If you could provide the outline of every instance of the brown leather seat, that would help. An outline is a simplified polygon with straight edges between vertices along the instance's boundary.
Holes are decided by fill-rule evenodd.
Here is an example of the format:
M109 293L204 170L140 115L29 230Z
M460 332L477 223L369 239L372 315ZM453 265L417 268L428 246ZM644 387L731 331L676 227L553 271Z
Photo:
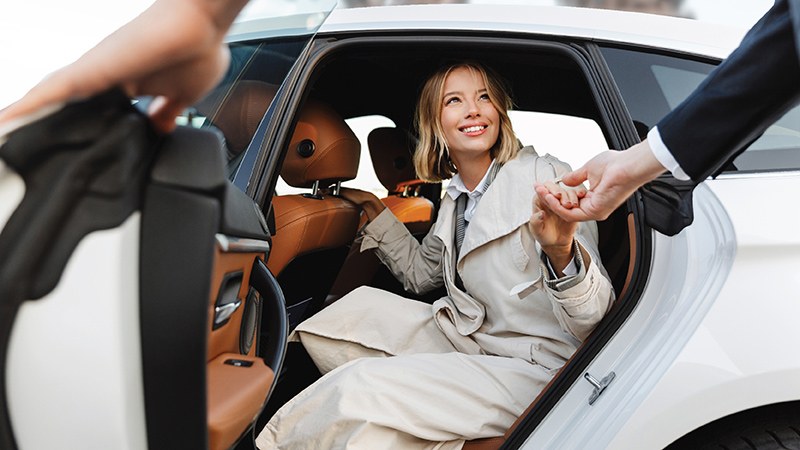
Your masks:
M334 185L333 191L337 191L341 182L355 178L359 164L360 144L356 136L340 116L327 105L309 100L302 109L281 170L281 175L288 185L299 188L311 188L311 193L275 196L272 203L276 226L267 267L276 275L286 298L291 327L320 309L356 235L360 212L356 206L344 199L328 193L325 189Z
M405 130L398 128L383 127L374 129L368 136L368 145L375 173L382 184L388 191L390 195L380 200L391 210L393 214L415 234L424 234L431 227L434 204L426 198L419 196L419 189L425 183L421 180L417 179L411 156L415 146L414 138Z
M426 198L419 196L419 191L424 182L417 179L411 156L415 146L414 138L404 129L384 127L372 130L368 136L368 145L374 170L379 180L390 194L381 200L386 206L409 230L413 234L421 239L431 227L434 204ZM374 250L361 252L359 248L353 247L348 254L341 271L331 290L332 295L328 302L333 301L362 285L370 285L382 288L402 295L404 291L401 284L383 267ZM362 215L360 226L366 224L366 217Z

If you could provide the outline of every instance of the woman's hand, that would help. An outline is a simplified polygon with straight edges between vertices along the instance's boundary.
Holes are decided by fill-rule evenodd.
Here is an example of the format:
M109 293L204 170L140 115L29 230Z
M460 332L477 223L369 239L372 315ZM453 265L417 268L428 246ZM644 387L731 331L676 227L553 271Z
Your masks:
M362 190L342 187L340 192L340 196L360 207L365 213L369 221L371 221L381 213L386 206L373 194Z
M131 97L148 95L157 97L148 111L153 123L160 131L169 132L175 127L175 118L187 107L199 100L215 86L224 74L229 62L229 53L223 39L232 22L248 0L158 0L139 16L113 33L73 63L51 74L28 92L24 97L0 112L0 129L7 128L42 110L55 108L67 102L92 96L116 86L121 87Z
M559 277L563 276L563 271L573 258L573 239L579 223L566 221L551 211L545 202L541 201L539 197L534 194L531 217L528 224L533 235L550 261L551 265ZM564 204L573 203L577 205L580 197L585 193L585 189L581 190L563 187L553 182L546 182L545 185L550 193Z

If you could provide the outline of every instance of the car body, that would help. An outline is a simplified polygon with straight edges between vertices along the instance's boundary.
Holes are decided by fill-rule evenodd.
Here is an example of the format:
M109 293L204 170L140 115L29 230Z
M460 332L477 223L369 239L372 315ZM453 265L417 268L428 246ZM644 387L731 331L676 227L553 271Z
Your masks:
M316 267L299 262L292 277L272 268L281 237L277 197L293 195L279 177L306 105L319 101L333 108L359 136L383 125L413 131L413 109L420 82L446 60L473 59L489 65L507 79L516 101L512 116L521 141L576 166L601 150L627 148L692 91L737 44L744 32L683 19L577 8L476 5L430 5L305 12L266 18L261 3L249 6L230 33L233 65L220 87L181 118L183 124L200 126L199 135L186 127L166 141L144 140L155 163L145 158L127 173L144 194L107 194L129 207L115 220L102 220L65 244L55 238L32 264L50 276L17 296L18 306L6 309L4 378L7 402L3 441L22 449L58 446L70 448L248 448L253 413L272 390L272 404L280 397L281 381L262 373L232 390L256 399L243 410L222 400L237 396L214 386L234 385L230 360L267 361L279 380L297 375L290 362L282 368L286 330L316 307L292 302L289 292L323 278ZM790 427L786 410L800 410L800 354L793 351L798 341L800 239L793 232L799 217L791 195L800 190L800 111L795 108L721 173L694 188L665 175L641 190L600 226L600 249L618 295L616 306L505 438L503 448L691 448L726 437L725 430L758 425L779 435ZM3 281L10 284L14 242L28 255L40 236L13 221L46 175L20 175L12 157L0 152L0 223L6 223L1 249ZM73 216L54 216L70 231L100 207L76 200ZM224 433L210 430L215 407L245 418ZM256 85L260 104L253 110L230 103L246 84ZM323 297L332 302L338 282L347 277L345 251ZM436 207L442 187L427 185L418 193ZM267 314L270 305L289 310L288 324ZM240 348L248 316L252 322L246 334L259 344ZM380 190L362 177L344 185ZM387 289L397 288L376 275L367 283ZM236 338L218 338L224 327L235 327ZM259 306L251 316L233 300ZM362 143L361 166L373 164L365 157L368 144ZM90 187L82 195L104 198Z

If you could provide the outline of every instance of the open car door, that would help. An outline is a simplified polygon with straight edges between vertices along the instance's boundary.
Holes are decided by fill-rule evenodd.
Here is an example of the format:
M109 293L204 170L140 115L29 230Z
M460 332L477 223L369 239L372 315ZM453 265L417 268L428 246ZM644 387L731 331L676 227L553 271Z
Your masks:
M238 73L248 67L247 52L266 50L241 46L224 81L202 104L208 111L187 111L178 130L164 137L154 133L141 110L116 89L64 109L0 138L0 426L0 449L77 448L159 448L230 449L249 432L271 390L284 355L287 328L282 293L263 262L268 258L270 238L266 220L244 185L238 188L233 181L237 176L247 180L255 165L241 166L245 155L257 161L258 145L232 156L230 146L241 141L247 149L254 136L229 136L219 114L237 85ZM260 32L275 36L283 63L270 82L278 89L335 2L314 2L315 11L299 11L295 1L253 2L243 14L260 16Z

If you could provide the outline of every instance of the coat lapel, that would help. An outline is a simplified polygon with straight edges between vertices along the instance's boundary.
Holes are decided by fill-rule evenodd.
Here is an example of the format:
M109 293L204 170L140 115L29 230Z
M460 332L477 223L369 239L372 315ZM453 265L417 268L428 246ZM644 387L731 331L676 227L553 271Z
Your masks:
M532 210L532 205L538 160L540 159L532 147L524 147L516 158L505 164L483 196L467 229L459 257L459 263L472 251L479 247L514 231L529 220ZM552 175L544 174L546 176L555 177L554 170Z

